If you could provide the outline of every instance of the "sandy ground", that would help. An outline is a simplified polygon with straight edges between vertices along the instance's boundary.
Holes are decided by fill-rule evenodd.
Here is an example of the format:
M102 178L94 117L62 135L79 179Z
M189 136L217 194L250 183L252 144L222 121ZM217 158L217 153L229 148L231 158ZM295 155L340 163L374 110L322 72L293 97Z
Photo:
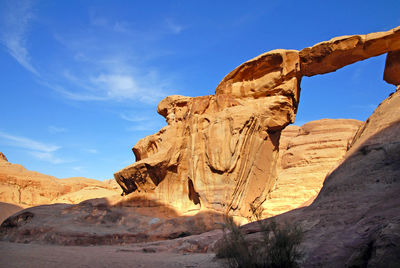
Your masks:
M202 267L206 268L223 267L223 263L215 259L213 254L180 254L165 252L151 253L135 252L130 246L97 246L87 247L46 245L32 244L24 244L5 242L0 242L0 267L6 267L10 268L17 267L36 267L40 268L45 267L49 268L54 267L60 268L65 267L167 267L175 268L182 267Z

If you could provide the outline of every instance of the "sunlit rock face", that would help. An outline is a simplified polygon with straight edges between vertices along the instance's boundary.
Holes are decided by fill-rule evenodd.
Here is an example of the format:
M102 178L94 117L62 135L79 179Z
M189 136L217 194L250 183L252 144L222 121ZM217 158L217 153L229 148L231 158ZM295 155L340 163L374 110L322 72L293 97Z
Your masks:
M384 32L380 32L363 35L356 35L336 37L328 41L322 42L300 51L301 65L301 71L303 75L310 76L332 72L338 69L348 65L371 57L376 56L393 51L400 50L400 27Z
M301 77L330 72L349 64L390 51L400 50L400 27L387 32L341 37L299 51L293 50L272 50L242 64L226 76L217 87L214 95L198 97L170 96L161 101L158 107L158 113L165 117L168 125L155 134L140 140L133 149L137 162L115 173L115 178L125 193L171 205L180 213L194 212L206 209L250 219L254 210L263 204L276 184L276 169L281 131L289 124L294 122L299 100Z
M75 204L91 198L98 198L107 196L118 195L116 189L110 184L95 180L81 177L62 179L57 178L37 172L28 170L21 165L8 162L4 154L0 153L0 203L14 204L20 207L26 207L56 203L70 203Z
M293 122L298 102L299 86L299 60L297 51L276 50L262 55L243 64L225 77L216 90L216 95L198 97L168 96L158 105L158 113L165 117L168 125L155 134L142 139L133 149L137 159L136 163L116 173L115 177L126 193L136 191L150 198L164 201L182 211L198 210L205 208L234 214L246 217L250 215L250 205L260 206L276 181L275 166L278 151L280 132L286 125Z
M355 134L362 123L361 121L350 119L322 119L309 122L301 126L290 125L283 130L281 135L277 165L277 180L268 198L263 204L263 218L271 217L299 207L310 205L321 189L326 175L333 169L346 153L350 143Z

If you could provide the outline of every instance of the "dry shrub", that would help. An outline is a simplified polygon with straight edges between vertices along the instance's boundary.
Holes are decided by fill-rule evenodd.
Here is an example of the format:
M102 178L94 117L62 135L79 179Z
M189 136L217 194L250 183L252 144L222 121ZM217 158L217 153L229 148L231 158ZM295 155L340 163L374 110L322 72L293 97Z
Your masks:
M217 251L217 258L226 258L229 267L236 267L244 268L257 267L271 267L275 268L282 267L298 267L303 254L298 247L301 242L303 237L303 233L299 226L287 223L279 225L273 220L266 223L260 223L261 228L262 238L258 241L254 241L251 243L245 239L245 235L241 231L239 227L234 223L232 217L227 217L225 222L223 239Z

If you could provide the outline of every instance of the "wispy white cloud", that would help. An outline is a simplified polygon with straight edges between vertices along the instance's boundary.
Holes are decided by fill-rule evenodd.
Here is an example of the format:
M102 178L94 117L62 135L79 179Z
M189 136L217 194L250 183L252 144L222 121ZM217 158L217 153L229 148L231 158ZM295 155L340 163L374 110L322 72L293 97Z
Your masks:
M8 144L8 145L25 149L44 152L50 153L55 151L61 148L60 146L53 145L40 142L24 137L12 135L9 134L4 132L0 132L0 140L2 140Z
M175 22L173 19L169 18L165 20L165 24L171 33L172 32L174 34L180 34L184 29L185 28L181 25Z
M82 170L83 172L83 167L79 166L75 166L71 168L75 171L81 172Z
M155 131L162 128L161 127L159 124L158 124L148 121L141 121L143 122L139 122L131 126L126 128L127 131Z
M95 149L84 149L84 151L92 154L96 154L99 152Z
M105 67L101 64L98 64L97 67L104 70L98 74L81 76L74 75L69 72L64 72L64 78L78 90L71 90L54 83L46 83L47 86L58 92L68 99L79 101L135 101L147 104L157 104L163 98L169 94L171 90L165 90L168 86L168 81L164 81L159 78L156 72L148 72L140 76L133 71L133 67L122 64L115 66L109 66Z
M48 162L55 164L65 163L66 162L70 162L55 156L55 152L62 147L52 144L45 143L33 140L29 138L13 135L4 132L0 132L0 144L24 149L31 155L40 160Z
M359 68L355 69L351 77L352 81L355 83L359 83L363 80L361 80L363 75L363 68L361 67L357 67Z
M139 118L130 118L128 121L132 122L132 125L129 126L125 129L128 131L148 131L152 132L157 131L167 124L162 120L160 120L156 118L150 119L146 119L142 117L137 117Z
M127 115L126 113L122 113L121 112L120 117L123 119L127 121L134 122L138 122L147 121L151 119L148 117L144 117L140 115Z
M2 18L0 26L0 41L5 47L8 53L20 64L26 69L38 77L39 73L31 62L31 57L27 47L27 36L30 23L34 17L32 10L32 2L28 0L22 0L20 1L9 1L7 6L0 14Z
M135 114L134 112L130 112L129 115L126 113L122 113L120 114L120 118L133 123L133 124L125 129L128 131L155 131L159 129L163 126L163 120L159 120L161 119L161 117L157 118L151 118L147 116L144 116L140 114Z
M130 33L130 25L126 22L120 21L118 21L113 24L113 30L117 32L124 33Z
M105 17L99 15L94 9L90 9L89 12L89 22L91 26L100 27L113 31L120 33L129 33L130 31L130 25L128 22L122 21L112 20Z
M90 78L91 82L96 86L104 90L109 98L116 99L127 98L131 99L141 92L137 85L132 76L127 75L115 74L100 74L99 76Z
M62 127L50 126L49 125L48 130L49 132L53 134L60 133L62 133L67 132L67 129Z
M57 157L52 153L50 152L46 152L32 151L28 153L40 160L48 162L54 164L59 164L69 162L71 162Z
M72 31L65 33L54 33L55 41L62 45L66 52L66 61L60 60L63 65L60 70L55 69L39 73L32 63L31 56L28 49L28 40L30 25L34 17L33 12L32 2L28 0L11 1L7 10L3 12L3 22L0 28L1 40L9 54L13 57L25 68L35 75L38 83L51 89L67 99L77 101L101 101L122 102L126 101L155 105L164 97L171 94L170 77L165 75L160 76L154 68L143 66L144 57L135 52L131 44L132 39L125 38L121 39L121 35L130 36L130 25L126 22L103 17L93 11L89 11L89 25L87 31ZM174 33L179 33L184 28L171 20L167 20L167 27ZM99 36L109 35L109 29L116 34L106 42ZM54 128L49 132L58 132ZM88 31L96 34L87 34ZM127 39L131 41L123 41Z

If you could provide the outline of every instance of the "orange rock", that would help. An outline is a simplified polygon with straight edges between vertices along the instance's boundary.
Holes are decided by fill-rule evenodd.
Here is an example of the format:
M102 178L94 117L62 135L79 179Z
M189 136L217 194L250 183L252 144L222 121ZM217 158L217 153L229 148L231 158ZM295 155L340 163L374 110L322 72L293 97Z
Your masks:
M385 32L380 32L363 35L356 35L337 37L327 41L319 43L311 47L306 48L300 51L301 73L306 76L310 76L332 72L347 65L372 57L377 56L392 51L400 50L400 26Z
M386 59L384 76L384 80L389 83L395 85L400 85L400 50L397 51L389 52Z
M354 62L384 53L400 49L400 27L386 32L340 37L316 45L301 51L280 49L268 52L244 63L228 74L216 88L215 95L199 97L169 96L160 102L157 111L166 118L168 125L155 134L140 140L133 148L137 162L115 173L114 177L125 193L170 205L181 213L193 213L205 209L250 219L255 209L260 207L274 189L277 177L276 169L281 131L289 124L294 122L299 100L301 77L330 72ZM320 185L322 179L320 175L316 184ZM314 188L311 192L315 194L318 190ZM304 194L303 199L312 195ZM342 140L348 140L347 135Z
M5 155L1 152L0 153L0 161L4 161L8 162L8 160Z
M172 205L181 212L198 211L202 209L212 209L218 211L234 211L242 209L236 213L243 216L250 211L250 204L263 201L259 197L265 195L273 185L274 177L270 180L259 180L258 178L267 174L272 174L276 158L271 156L277 153L279 133L275 133L269 126L283 125L288 123L286 113L291 108L271 112L271 106L283 107L279 99L274 102L266 102L262 99L256 100L248 100L236 99L229 95L219 94L219 95L194 98L178 96L171 96L162 101L158 108L159 113L166 117L168 125L154 135L142 139L133 149L138 161L115 174L116 179L126 193L136 191L134 195L145 196L163 203ZM281 119L281 113L285 114L285 121ZM248 105L255 109L247 109Z
M27 207L58 202L69 203L78 203L89 198L109 196L118 194L118 192L109 184L96 180L78 177L79 178L58 179L54 177L37 172L26 170L23 166L0 160L0 202L3 202L20 206Z
M374 112L361 126L351 142L351 146L336 168L328 175L318 196L310 206L294 210L274 217L277 223L289 222L299 226L304 230L304 237L301 246L305 257L302 261L302 267L348 267L357 266L380 267L395 267L400 261L400 137L400 92L398 90L381 103ZM257 233L261 225L255 223L251 223L243 228L245 233L251 233L250 239L257 239L262 235Z
M277 180L273 189L269 195L267 200L262 204L263 210L263 218L274 216L305 205L309 205L319 192L326 176L337 164L342 158L346 152L351 141L362 122L357 120L347 119L323 119L310 122L300 127L296 126L288 126L282 132L280 142L278 163L277 164Z

